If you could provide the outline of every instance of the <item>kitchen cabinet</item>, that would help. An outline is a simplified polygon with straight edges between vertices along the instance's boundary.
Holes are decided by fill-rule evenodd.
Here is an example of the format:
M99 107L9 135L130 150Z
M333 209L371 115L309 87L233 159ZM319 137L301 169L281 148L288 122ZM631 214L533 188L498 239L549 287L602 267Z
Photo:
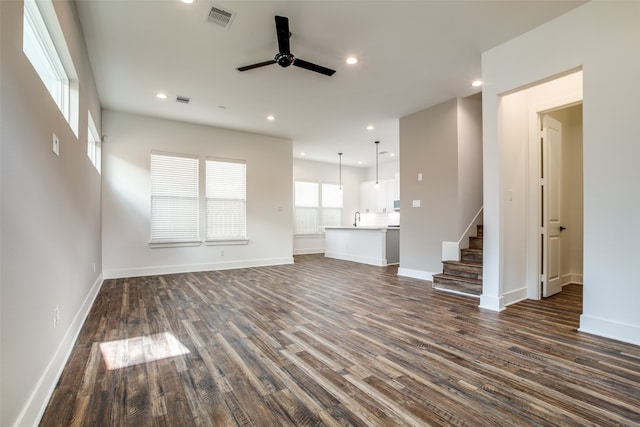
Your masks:
M393 201L399 199L399 176L397 179L380 181L377 189L375 181L366 181L361 183L360 190L360 211L363 213L390 213L394 211Z

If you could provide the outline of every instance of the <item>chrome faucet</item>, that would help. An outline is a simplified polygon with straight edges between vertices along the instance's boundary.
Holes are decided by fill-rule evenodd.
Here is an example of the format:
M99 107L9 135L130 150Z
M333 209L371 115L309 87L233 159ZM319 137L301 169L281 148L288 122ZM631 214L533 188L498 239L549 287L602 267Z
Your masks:
M361 220L360 217L360 212L358 211L355 212L354 223L354 227L357 227L357 222Z

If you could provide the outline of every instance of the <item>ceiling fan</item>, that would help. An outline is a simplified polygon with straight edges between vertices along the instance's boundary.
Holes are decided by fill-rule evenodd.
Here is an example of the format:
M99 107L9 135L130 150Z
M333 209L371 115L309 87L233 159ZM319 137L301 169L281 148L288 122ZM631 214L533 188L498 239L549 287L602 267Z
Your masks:
M332 76L336 71L298 58L297 58L290 52L290 40L291 34L289 30L289 21L287 17L275 16L276 29L279 49L279 52L275 55L274 59L250 65L237 68L240 71L245 71L277 63L281 66L285 68L292 65L329 76Z

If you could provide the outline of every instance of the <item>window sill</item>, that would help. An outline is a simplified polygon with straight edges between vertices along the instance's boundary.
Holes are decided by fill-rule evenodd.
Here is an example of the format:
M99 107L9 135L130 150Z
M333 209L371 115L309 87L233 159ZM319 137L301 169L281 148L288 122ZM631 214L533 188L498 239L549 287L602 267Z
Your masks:
M203 242L207 246L233 245L244 245L248 244L249 240L247 239L222 239L218 240L208 240Z

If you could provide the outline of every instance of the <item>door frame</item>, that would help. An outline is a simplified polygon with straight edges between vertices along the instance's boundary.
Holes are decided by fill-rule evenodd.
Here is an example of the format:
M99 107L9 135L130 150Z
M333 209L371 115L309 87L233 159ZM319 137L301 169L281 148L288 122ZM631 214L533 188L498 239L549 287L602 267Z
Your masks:
M526 254L527 254L526 279L527 298L537 300L542 299L542 292L540 284L541 247L540 236L540 225L542 220L541 203L540 179L539 175L541 162L540 137L543 115L553 111L577 105L583 102L582 92L574 92L544 101L529 108L528 138L529 144L528 151L529 157L527 213Z

